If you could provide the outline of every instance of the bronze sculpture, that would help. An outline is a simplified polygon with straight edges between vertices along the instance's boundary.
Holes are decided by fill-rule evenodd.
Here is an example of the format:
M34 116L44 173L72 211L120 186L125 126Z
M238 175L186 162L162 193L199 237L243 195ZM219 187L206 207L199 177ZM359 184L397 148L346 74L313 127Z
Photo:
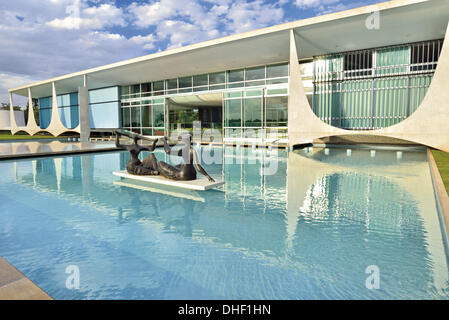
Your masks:
M174 166L162 161L158 162L158 167L160 175L173 180L181 180L185 181L197 179L197 171L207 177L210 182L216 182L204 169L199 163L198 155L194 148L191 145L191 134L186 134L178 138L182 140L183 144L182 148L177 152L177 156L183 157L184 163ZM171 154L171 149L168 144L167 138L165 136L163 139L164 145L164 149L167 154Z
M161 175L166 178L173 180L189 181L197 179L197 171L207 177L210 182L216 182L204 169L199 163L198 154L191 145L191 135L187 134L179 137L183 144L181 148L177 153L177 156L183 157L184 163L174 166L162 161L158 162L155 155L151 152L142 162L138 157L141 151L146 151L153 152L159 139L150 139L138 134L121 130L116 130L116 146L129 151L130 155L130 159L127 165L127 173L134 175ZM121 144L119 139L121 135L133 139L133 144ZM164 150L167 154L171 154L172 151L168 144L167 138L163 136ZM138 140L148 140L153 142L150 146L143 146L138 144Z
M158 163L155 155L151 152L142 162L138 156L141 151L154 151L158 139L149 139L145 137L138 134L133 133L129 133L122 131L116 130L116 146L123 149L128 150L130 154L130 159L127 165L127 171L129 174L140 175L159 175L158 167ZM133 144L120 144L119 140L120 136L126 136L133 139ZM138 141L142 139L143 140L148 140L154 142L149 146L143 146L138 144Z

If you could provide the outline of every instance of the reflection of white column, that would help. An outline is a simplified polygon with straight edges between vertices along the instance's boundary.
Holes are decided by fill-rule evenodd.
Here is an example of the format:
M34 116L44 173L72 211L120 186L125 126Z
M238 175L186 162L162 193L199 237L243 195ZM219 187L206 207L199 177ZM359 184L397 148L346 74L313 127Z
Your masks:
M17 162L14 162L14 166L13 164L14 170L14 177L16 183L17 181Z
M33 180L34 186L36 186L36 182L37 170L37 164L36 160L32 160L32 164Z
M62 164L62 158L55 158L54 161L56 178L57 180L57 185L58 193L60 192L61 188L61 182Z

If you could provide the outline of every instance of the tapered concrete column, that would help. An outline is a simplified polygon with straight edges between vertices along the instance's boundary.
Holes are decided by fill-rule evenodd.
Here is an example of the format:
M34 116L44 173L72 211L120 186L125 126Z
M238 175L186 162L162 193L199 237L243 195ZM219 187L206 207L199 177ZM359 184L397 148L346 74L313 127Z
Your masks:
M27 121L25 130L28 134L33 135L42 130L40 128L37 124L35 118L32 100L32 97L31 88L28 88L28 103L29 107L28 112L28 123Z
M51 120L49 126L45 129L44 130L50 133L55 136L58 136L63 133L67 131L69 131L62 123L61 119L60 118L58 105L57 100L57 96L56 91L55 82L52 82L52 111Z
M90 136L91 127L90 120L89 100L88 97L87 76L85 74L84 77L83 86L78 88L78 92L79 114L79 122L80 142L87 142Z
M376 130L362 130L358 131L341 129L327 124L322 121L315 115L308 102L303 86L299 67L295 35L292 29L290 32L290 81L288 111L288 129L289 145L292 146L312 141L314 139L331 136L354 135L364 135L388 137L401 139L421 144L449 152L449 90L447 90L447 84L449 80L449 25L448 25L437 67L431 83L423 100L417 110L404 120L392 126ZM301 39L300 34L296 37Z
M10 126L11 134L15 134L17 131L17 125L15 119L14 111L13 106L14 106L13 103L12 92L9 93L10 105Z
M344 130L330 126L320 120L313 112L305 94L305 90L303 85L299 63L295 33L292 28L290 31L290 57L289 66L290 70L289 89L288 112L288 131L289 145L292 146L296 144L309 143L314 139L323 136L336 134L345 132Z

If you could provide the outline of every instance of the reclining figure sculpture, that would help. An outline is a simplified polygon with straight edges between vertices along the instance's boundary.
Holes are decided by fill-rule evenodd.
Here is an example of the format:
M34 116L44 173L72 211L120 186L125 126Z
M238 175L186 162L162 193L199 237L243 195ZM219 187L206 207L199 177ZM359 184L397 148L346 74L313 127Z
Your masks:
M210 182L216 182L204 169L199 163L197 153L191 145L191 134L185 134L177 138L183 142L181 149L177 153L177 155L183 158L184 163L174 166L162 161L158 162L158 167L160 175L173 180L184 180L184 181L197 179L197 171L207 177ZM164 145L164 149L167 154L172 154L172 151L168 144L167 138L165 136L163 139Z
M123 149L128 150L130 154L130 159L127 165L127 171L129 174L140 175L159 175L157 159L153 153L150 153L142 162L138 157L141 151L146 151L153 152L156 146L158 139L149 139L145 137L135 133L130 133L123 131L116 130L116 146ZM133 144L120 144L120 136L125 136L130 138L133 140ZM148 140L153 142L150 146L143 146L138 144L138 140Z
M130 159L127 165L127 173L135 175L161 175L169 179L187 181L197 179L197 171L207 177L210 182L216 182L204 169L199 163L198 154L191 145L191 135L187 134L179 137L183 144L179 151L178 149L177 156L183 157L184 163L174 166L162 161L158 162L155 155L151 152L142 162L138 157L141 151L146 151L153 152L159 139L150 139L138 134L121 130L116 130L116 146L129 151L130 155ZM125 136L133 139L133 144L120 144L120 136ZM166 137L163 137L164 149L167 154L172 154L172 148L170 148ZM150 146L143 146L138 144L138 140L148 140L153 142Z

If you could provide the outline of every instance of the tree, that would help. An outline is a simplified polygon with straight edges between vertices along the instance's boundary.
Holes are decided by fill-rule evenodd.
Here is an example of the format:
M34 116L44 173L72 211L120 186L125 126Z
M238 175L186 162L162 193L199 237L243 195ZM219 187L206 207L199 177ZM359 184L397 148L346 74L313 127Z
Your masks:
M38 126L40 122L39 115L38 100L36 99L32 99L32 104L35 121ZM29 104L27 101L26 107L24 113L25 123L28 123Z
M0 110L10 110L10 104L8 103L1 103L2 107L1 105ZM17 110L17 111L21 110L21 107L19 106L13 106L13 110Z

